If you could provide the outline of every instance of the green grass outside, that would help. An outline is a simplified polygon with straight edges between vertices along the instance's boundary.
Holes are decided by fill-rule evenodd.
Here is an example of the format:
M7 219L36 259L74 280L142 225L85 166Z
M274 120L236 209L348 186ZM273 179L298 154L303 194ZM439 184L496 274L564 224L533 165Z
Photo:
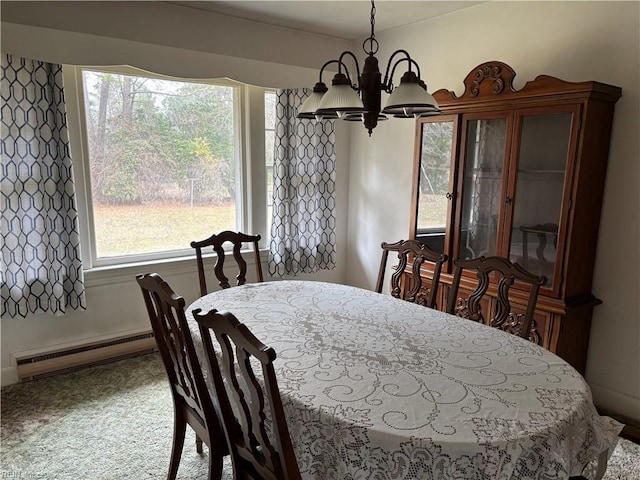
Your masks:
M216 232L236 229L235 204L229 204L210 206L194 206L175 204L131 205L94 205L94 216L97 244L98 257L107 257L190 248L190 241L204 239ZM441 227L446 224L447 199L443 196L423 195L420 200L418 220L418 228L430 228Z
M417 227L418 229L433 228L444 228L447 222L447 211L448 201L444 195L421 194L419 202Z
M174 204L136 205L113 206L109 205L94 205L94 218L96 233L98 257L106 257L190 248L190 241L202 240L214 233L225 230L236 230L235 204L231 203L217 206L194 206Z

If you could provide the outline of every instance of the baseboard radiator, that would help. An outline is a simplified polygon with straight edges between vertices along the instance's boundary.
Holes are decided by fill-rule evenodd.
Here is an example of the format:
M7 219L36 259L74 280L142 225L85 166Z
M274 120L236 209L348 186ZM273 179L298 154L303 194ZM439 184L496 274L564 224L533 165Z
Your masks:
M16 357L18 381L26 381L78 370L85 368L104 364L156 351L157 347L153 333L149 331L138 334L120 337L100 342L96 342L59 350L27 356Z

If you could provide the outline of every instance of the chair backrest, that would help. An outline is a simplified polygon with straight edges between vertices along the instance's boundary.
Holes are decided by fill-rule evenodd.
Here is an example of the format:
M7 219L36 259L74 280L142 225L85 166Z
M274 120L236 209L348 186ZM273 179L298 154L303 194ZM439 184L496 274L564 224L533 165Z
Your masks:
M233 245L233 256L239 269L239 273L236 277L237 281L237 285L243 285L246 281L247 264L241 254L241 250L244 243L251 243L253 246L256 268L257 282L263 282L263 276L258 243L261 239L261 235L248 235L240 232L224 231L204 240L191 242L190 246L196 250L197 264L201 295L203 296L208 294L202 252L202 248L212 247L218 257L214 268L214 272L219 284L223 289L231 287L229 280L224 273L225 251L224 244L228 242Z
M415 240L401 240L391 244L384 242L380 245L383 250L376 287L376 291L381 294L389 251L397 252L399 261L391 278L391 295L400 299L402 276L411 256L412 259L412 281L409 289L405 294L404 299L411 302L416 303L432 308L436 307L438 285L442 266L448 259L447 255L434 252L426 246ZM422 288L423 277L421 273L421 266L426 260L434 263L433 275L430 280L431 284L426 290Z
M183 298L175 293L165 281L156 273L136 275L136 279L141 289L157 345L167 373L174 400L177 415L184 415L186 420L202 440L215 452L226 452L227 448L223 439L222 429L213 405L197 356L184 312L185 302Z
M534 315L539 289L546 281L545 277L532 274L516 263L512 263L508 259L496 256L464 260L454 260L456 267L448 300L447 312L458 316L483 323L487 323L481 308L481 299L486 294L490 284L492 276L497 279L497 296L495 302L495 311L489 322L490 325L520 336L535 341L538 334L535 328ZM524 314L513 313L509 297L509 291L516 281L530 285L526 309ZM476 272L477 282L475 290L466 298L459 297L459 289L463 270L471 270Z
M283 409L273 365L276 354L273 349L264 345L232 313L213 310L203 315L199 309L192 312L199 325L210 371L218 399L217 403L230 450L233 467L238 478L256 478L268 480L299 480L300 476ZM255 363L252 359L258 360L261 370L258 376L254 370ZM265 420L270 417L271 435L267 432ZM215 351L211 333L215 336L219 354ZM266 404L270 408L267 415Z

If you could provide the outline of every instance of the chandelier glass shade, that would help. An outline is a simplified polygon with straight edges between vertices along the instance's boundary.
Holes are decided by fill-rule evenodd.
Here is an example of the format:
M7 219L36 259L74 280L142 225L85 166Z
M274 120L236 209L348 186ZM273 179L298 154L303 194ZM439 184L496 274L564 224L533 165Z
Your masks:
M337 73L332 82L332 87L322 97L315 113L316 116L320 115L336 113L339 117L353 113L360 113L365 111L364 105L357 92L353 89L349 80L343 73Z
M363 42L363 49L367 55L361 74L356 56L350 51L343 52L337 60L330 60L323 65L320 71L318 83L314 86L312 94L303 103L298 114L298 118L319 120L341 118L348 121L362 121L370 136L378 121L386 120L388 115L398 118L411 118L439 114L440 110L436 100L428 93L426 85L420 77L420 68L406 50L396 50L391 56L383 79L375 56L379 46L374 34L375 21L375 3L371 0L371 35ZM330 88L323 82L322 77L325 67L336 63L339 71L334 77ZM393 79L397 66L405 62L408 69L402 77L398 86L394 86ZM345 62L350 60L354 63L357 83L352 82L352 76ZM381 95L383 91L390 94L385 107L381 109Z

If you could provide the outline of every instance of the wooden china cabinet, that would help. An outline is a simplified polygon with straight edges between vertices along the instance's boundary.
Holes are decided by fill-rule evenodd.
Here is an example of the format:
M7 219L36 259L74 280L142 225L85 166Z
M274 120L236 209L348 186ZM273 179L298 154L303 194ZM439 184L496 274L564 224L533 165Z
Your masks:
M459 97L445 89L434 93L443 113L437 116L420 118L417 122L410 236L453 259L500 255L548 279L540 291L531 339L568 361L580 372L584 373L593 307L602 302L591 294L595 255L614 107L621 94L621 88L592 81L574 83L543 75L527 83L520 91L513 88L514 70L504 63L493 61L476 66L465 78L465 92ZM451 259L443 269L438 294L438 308L445 310L453 272ZM524 294L516 289L512 296L515 314L524 307L518 300ZM460 289L470 292L474 286L474 276L463 278ZM495 302L491 299L485 302L486 318L490 318ZM427 263L421 272L428 278L430 267Z

